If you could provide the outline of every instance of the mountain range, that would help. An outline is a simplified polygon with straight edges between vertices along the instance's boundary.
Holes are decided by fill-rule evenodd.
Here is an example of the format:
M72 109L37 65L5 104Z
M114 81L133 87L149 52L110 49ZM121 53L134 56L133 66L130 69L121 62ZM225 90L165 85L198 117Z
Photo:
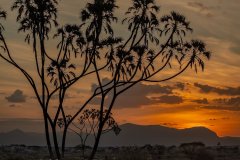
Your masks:
M158 125L144 125L146 126L133 124L127 123L129 124L124 124L120 126L121 130L120 134L116 136L113 132L109 132L103 135L99 146L142 146L147 144L154 145L166 145L164 146L178 145L182 143L195 142L202 142L209 146L215 146L219 143L226 146L240 145L240 137L220 137L214 132L204 127L197 127L185 129L176 129ZM44 134L40 133L36 133L26 132L17 129L9 132L0 133L0 145L23 144L30 146L34 145L35 146L45 146L45 138ZM77 135L73 133L69 133L67 140L67 146L75 146L80 144L80 139ZM93 142L93 136L89 136L88 145L91 145Z

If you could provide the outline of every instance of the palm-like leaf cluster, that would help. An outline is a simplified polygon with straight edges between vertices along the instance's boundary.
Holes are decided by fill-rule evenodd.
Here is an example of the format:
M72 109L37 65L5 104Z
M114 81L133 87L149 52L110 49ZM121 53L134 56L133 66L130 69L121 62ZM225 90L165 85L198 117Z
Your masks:
M93 3L89 3L87 4L86 9L82 10L81 14L81 18L83 22L88 23L90 24L87 26L86 35L90 41L91 40L96 36L96 35L101 33L102 29L107 33L108 33L111 35L113 35L113 30L111 26L111 24L113 21L117 21L117 17L115 17L113 13L114 11L117 7L115 4L115 0L94 0L94 2Z
M203 72L205 68L204 58L205 59L209 60L211 56L211 52L207 51L205 43L199 40L193 40L190 42L188 42L184 44L184 52L183 57L185 57L189 59L188 62L190 64L191 68L194 68L197 73L198 71L198 66Z
M6 19L7 14L6 11L5 11L0 8L0 20L5 19ZM4 29L4 28L1 22L0 23L0 34Z
M7 13L0 8L0 55L2 58L1 51L6 52L6 48L4 44L3 43L3 39L4 41L2 33L4 29L4 25L3 27L1 20L3 19L7 19L6 18Z
M126 11L126 16L129 16L122 21L122 23L128 23L128 30L132 32L133 36L135 32L140 32L143 34L144 38L144 45L147 46L148 46L148 41L154 42L157 44L159 44L159 40L156 36L161 31L159 28L159 21L157 16L158 12L159 14L160 8L157 4L156 6L155 0L133 0L133 4L130 8L129 6L127 13ZM130 37L133 38L134 38L134 36Z
M176 41L180 43L183 43L183 37L185 37L187 33L188 32L192 32L193 30L190 26L190 22L188 22L184 16L180 14L173 11L172 11L170 15L166 15L161 18L161 22L164 23L164 28L162 32L162 34L164 33L165 35L170 34L175 34L177 38L175 40ZM173 36L171 40L172 44L174 43L174 38Z
M130 35L128 39L124 43L117 47L114 54L114 63L116 64L111 66L119 66L112 68L110 70L121 77L118 78L126 80L135 75L137 70L143 70L144 66L144 63L149 62L155 51L149 48L150 44L151 43L158 46L160 42L158 36L162 30L159 27L159 21L156 15L160 12L160 7L156 5L155 0L133 0L133 6L129 7L126 13L127 18L123 19L122 23L128 23L128 30L130 31Z
M84 38L86 42L86 43L85 47L83 44L82 48L86 47L85 48L85 50L81 53L84 53L86 57L87 61L87 63L97 63L93 61L96 57L99 60L105 57L106 59L106 63L108 64L109 70L111 70L115 67L114 64L115 59L114 55L116 49L113 47L116 46L122 42L122 38L114 36L114 31L112 27L112 23L117 21L117 17L114 16L114 10L119 7L116 4L115 0L95 0L91 3L87 3L86 7L82 10L81 14L81 18L83 23L82 27L84 31L82 32L86 34L85 35Z
M3 27L1 20L4 19L5 20L7 15L6 11L5 11L0 8L0 47L5 53L6 49L4 45L2 45L3 37L2 33L4 29L4 25Z
M81 26L67 24L63 27L58 29L57 33L53 36L56 37L60 37L61 39L61 40L57 46L57 48L64 52L63 57L70 59L71 53L72 51L75 55L76 58L77 54L78 52L79 54L79 50L83 50L84 46L86 45L86 41L81 31Z
M71 79L75 78L76 76L74 72L74 71L76 68L74 64L70 64L68 59L63 59L58 62L54 61L53 61L47 69L48 73L48 76L50 76L50 82L54 84L55 87L60 87L58 86L65 88L63 87L67 87L64 85L67 85Z
M32 32L36 34L41 36L42 39L47 38L51 28L52 28L52 24L56 26L58 25L57 20L56 22L57 14L57 10L56 5L58 4L58 0L16 0L12 6L12 10L18 10L18 15L17 20L20 24L19 31L23 31L23 32L27 31L31 32L27 35L26 40L30 42L30 35Z

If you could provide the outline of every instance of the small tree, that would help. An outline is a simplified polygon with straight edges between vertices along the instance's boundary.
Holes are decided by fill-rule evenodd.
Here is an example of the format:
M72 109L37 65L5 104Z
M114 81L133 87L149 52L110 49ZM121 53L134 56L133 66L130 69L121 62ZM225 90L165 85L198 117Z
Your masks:
M80 116L77 123L73 122L69 128L69 130L79 136L80 140L80 145L82 152L82 158L85 159L87 158L85 151L87 145L87 141L92 135L95 139L96 137L99 125L100 111L96 109L87 109L83 111ZM119 134L121 130L118 125L117 123L112 116L112 113L111 113L108 118L103 129L102 134L108 133L108 132L112 131L117 135ZM58 126L61 128L63 128L65 123L64 122L63 118L59 118L58 122ZM104 117L108 111L106 109L104 112Z
M197 156L199 152L200 151L205 148L205 145L203 143L199 142L194 142L190 143L185 143L181 144L179 148L180 148L183 153L186 154L187 158L188 156L190 160L194 160Z
M173 11L168 15L160 16L160 8L155 2L155 0L132 0L132 6L127 9L126 18L122 20L122 23L127 25L129 33L126 37L121 37L115 36L111 23L118 23L118 18L113 14L117 7L115 0L91 0L81 12L81 20L79 25L66 25L62 28L58 28L54 38L59 41L55 54L50 54L46 47L46 43L49 43L50 35L50 31L58 27L57 18L57 10L58 0L15 0L12 9L18 11L17 21L20 25L18 31L26 33L25 41L29 43L33 49L33 53L34 57L33 61L36 67L37 77L32 77L28 71L23 68L13 59L12 54L4 37L2 23L0 26L0 44L1 46L0 57L20 71L25 76L33 90L41 107L44 119L46 138L50 156L52 159L56 158L60 159L64 157L65 143L68 129L74 121L92 101L96 97L100 99L99 109L99 121L96 133L95 141L91 155L88 159L93 159L98 147L101 136L115 103L116 99L124 92L135 85L142 82L162 82L170 80L178 76L191 66L197 72L199 67L204 71L204 59L210 59L210 54L202 41L198 40L186 41L185 36L193 31L189 23L184 16ZM87 80L84 78L95 75L97 87L93 91L91 96L81 106L75 114L68 116L64 104L67 91L77 82ZM62 118L64 125L63 124L61 147L58 144L58 138L56 133L58 118ZM53 99L54 94L58 97L57 108L56 112L50 114L49 108L54 107L49 104ZM164 71L171 70L177 71L168 77L161 76ZM5 18L7 13L0 11L0 18ZM101 80L106 77L110 80L106 84ZM77 62L81 65L74 65L73 62Z
M200 149L197 154L195 159L193 160L203 160L201 159L208 160L214 160L215 158L214 154L209 151L205 148L204 149Z

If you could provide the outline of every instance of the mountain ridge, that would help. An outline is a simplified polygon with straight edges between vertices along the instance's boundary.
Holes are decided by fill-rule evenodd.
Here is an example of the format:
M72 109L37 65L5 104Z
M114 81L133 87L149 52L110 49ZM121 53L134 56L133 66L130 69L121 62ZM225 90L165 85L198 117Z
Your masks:
M121 131L119 135L117 136L112 132L103 135L99 146L142 146L147 144L154 145L164 145L168 146L175 145L180 145L181 143L198 142L202 142L209 146L216 146L219 142L223 145L230 145L228 146L236 145L240 145L240 137L220 137L213 131L205 127L196 127L183 129L179 129L157 125L140 125L129 123L125 123L127 124L120 125ZM45 136L43 133L25 132L20 129L15 129L9 132L4 132L0 133L0 145L23 144L28 145L45 146ZM70 132L67 139L67 146L75 146L79 144L80 140L78 136ZM92 145L93 141L93 136L91 136L88 141L88 145Z

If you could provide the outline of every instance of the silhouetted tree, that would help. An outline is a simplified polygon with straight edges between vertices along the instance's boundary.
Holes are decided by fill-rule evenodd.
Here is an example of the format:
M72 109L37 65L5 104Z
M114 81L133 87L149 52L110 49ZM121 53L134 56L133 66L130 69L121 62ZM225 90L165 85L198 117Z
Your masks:
M81 21L79 25L65 25L64 27L58 28L54 38L59 40L56 53L51 53L47 50L46 45L49 41L50 31L58 27L57 18L57 10L58 0L15 0L12 9L18 11L17 21L20 25L18 31L26 33L25 41L32 45L37 77L33 77L14 60L3 35L3 27L0 22L0 40L1 48L0 57L21 71L26 78L33 89L39 103L42 109L44 119L46 138L51 159L56 158L60 159L64 157L65 145L67 133L74 121L95 98L101 99L98 108L98 125L95 135L95 141L92 152L89 159L93 159L98 147L101 135L104 131L104 127L108 121L117 98L124 92L135 85L142 82L162 82L170 80L176 77L182 73L188 68L193 68L197 73L199 66L202 71L205 68L204 61L210 58L210 52L206 50L205 44L199 40L195 40L187 41L184 37L193 31L189 23L183 15L175 12L160 17L160 7L156 4L155 0L132 0L132 6L129 7L126 13L126 18L122 20L122 24L126 24L129 35L120 37L115 36L113 23L118 23L118 19L113 13L118 7L115 0L93 0L87 4L85 8L81 11ZM77 82L94 75L96 76L96 82L97 86L93 89L92 95L80 106L78 111L72 115L66 114L66 108L64 104L67 91ZM59 119L63 120L62 131L61 147L59 147L58 137L56 133ZM58 98L57 111L50 114L49 108L51 108L50 102L53 100L55 94ZM167 77L163 77L162 73L171 69L176 72ZM5 18L7 13L0 11L0 19ZM73 61L78 63L81 65L74 65ZM107 82L102 80L107 77Z
M194 160L203 160L201 159L208 160L214 160L215 159L214 156L215 158L214 154L209 151L205 148L201 149L199 149Z
M85 155L85 147L87 146L87 142L88 138L92 136L95 138L96 138L97 133L99 125L100 111L96 109L87 109L83 111L78 119L78 121L76 124L74 121L68 129L79 136L80 140L81 144L80 142L82 153L82 158L85 159L87 158L87 155ZM104 126L102 134L108 133L108 132L112 131L117 135L119 134L121 130L118 125L117 123L112 116L112 113L111 113L108 118ZM58 126L61 128L63 128L65 123L64 122L63 118L59 118L61 119L58 119ZM104 116L109 111L105 110L104 112Z
M191 143L185 143L181 144L179 148L180 148L183 153L186 154L187 158L188 156L190 160L194 160L197 156L200 150L203 151L201 150L205 148L205 145L201 142L193 142Z

